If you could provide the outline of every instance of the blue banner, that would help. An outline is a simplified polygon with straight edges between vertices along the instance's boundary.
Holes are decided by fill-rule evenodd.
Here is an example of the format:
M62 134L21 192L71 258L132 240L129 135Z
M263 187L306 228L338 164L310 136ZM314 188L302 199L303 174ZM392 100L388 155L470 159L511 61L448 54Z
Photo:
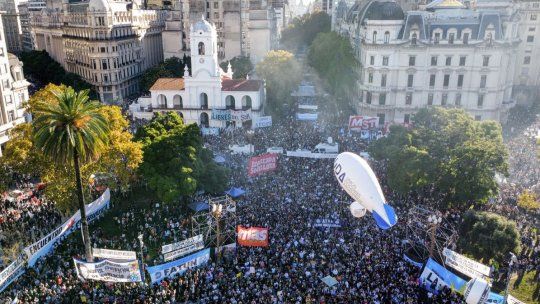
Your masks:
M209 261L210 257L210 249L205 249L193 254L174 261L159 265L147 268L151 278L151 282L154 283L159 282L165 278L172 278L177 275L181 275L189 269L195 268L205 264Z

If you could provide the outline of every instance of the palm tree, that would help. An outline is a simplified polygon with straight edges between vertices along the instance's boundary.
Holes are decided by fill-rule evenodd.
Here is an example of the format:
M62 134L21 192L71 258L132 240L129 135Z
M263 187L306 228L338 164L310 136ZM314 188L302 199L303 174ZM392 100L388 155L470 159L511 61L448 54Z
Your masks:
M34 143L36 147L60 165L73 164L75 172L78 201L81 216L82 236L88 262L93 262L91 247L91 242L88 228L80 169L81 163L87 162L96 159L107 145L109 133L108 121L99 110L101 105L98 101L89 101L88 90L76 92L70 87L63 87L62 89L53 92L57 100L57 103L38 102L33 112L35 118L33 123L34 135Z

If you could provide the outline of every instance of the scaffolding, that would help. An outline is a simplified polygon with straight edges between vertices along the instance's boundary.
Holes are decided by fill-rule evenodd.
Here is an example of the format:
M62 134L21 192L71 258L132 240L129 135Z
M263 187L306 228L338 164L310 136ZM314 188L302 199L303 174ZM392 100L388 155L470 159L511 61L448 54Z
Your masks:
M237 224L236 207L236 202L229 196L221 196L223 197L212 198L208 200L209 208L195 213L191 218L192 228L192 236L203 234L205 245L208 247L219 247L236 242L236 228ZM218 206L221 205L221 212L213 212L212 206Z

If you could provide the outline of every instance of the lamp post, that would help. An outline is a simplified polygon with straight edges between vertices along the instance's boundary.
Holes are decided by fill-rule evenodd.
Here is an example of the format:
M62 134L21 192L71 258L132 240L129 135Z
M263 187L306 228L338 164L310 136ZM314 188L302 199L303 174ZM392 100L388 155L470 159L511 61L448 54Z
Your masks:
M138 235L138 237L140 245L141 264L141 278L144 285L145 283L145 272L144 259L143 246L144 248L143 235L142 233Z
M221 249L220 251L221 243L221 234L220 223L220 219L223 213L222 214L223 209L223 205L218 203L214 203L213 205L212 203L212 208L211 212L215 220L216 226L216 243L217 263L219 264L221 256Z
M430 225L429 231L430 233L430 242L429 251L430 257L433 257L433 253L435 248L436 238L436 232L438 227L442 221L442 217L435 215L430 215L427 220Z
M516 255L511 252L510 253L510 258L506 284L505 291L504 303L507 303L509 293L508 292L510 282L512 273L512 267L516 262L517 264L517 259Z

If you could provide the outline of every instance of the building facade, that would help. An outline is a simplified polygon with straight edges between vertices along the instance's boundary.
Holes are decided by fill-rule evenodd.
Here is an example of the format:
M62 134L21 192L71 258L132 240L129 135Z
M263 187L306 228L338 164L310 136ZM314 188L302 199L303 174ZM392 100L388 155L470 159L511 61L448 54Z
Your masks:
M150 89L150 96L142 97L129 108L135 118L151 119L155 113L160 112L176 111L183 118L186 123L194 123L206 128L224 128L229 126L244 127L250 127L252 120L262 114L265 97L263 82L259 80L239 79L232 79L233 73L231 65L225 73L219 66L218 47L218 35L215 27L205 20L200 20L190 28L191 70L191 76L186 65L183 78L159 78Z
M473 10L456 0L436 0L425 6L425 10L404 12L397 3L388 1L371 1L361 8L353 6L346 14L333 18L342 21L334 25L334 30L349 38L360 64L357 103L359 114L379 117L380 126L389 122L409 123L417 110L424 107L437 106L463 108L478 120L491 119L504 122L506 112L513 104L512 90L516 57L515 51L519 43L518 23L510 20L504 20L499 12Z
M53 0L48 2L46 8L31 14L32 37L37 50L45 50L69 72L75 73L94 86L98 92L102 101L108 103L119 102L124 99L139 92L139 76L147 69L157 64L163 60L162 32L166 15L165 11L146 10L140 9L141 3L134 1L94 0L70 3L63 1Z
M22 67L22 63L13 55L8 53L4 37L4 33L0 32L0 64L0 157L2 152L2 145L6 143L9 139L9 131L18 124L25 122L23 103L28 100L28 88L29 84L24 77ZM0 19L0 27L3 25Z
M19 5L22 2L18 0L0 0L0 10L2 18L4 36L6 40L6 43L8 51L14 53L19 53L23 51L22 34L21 18L19 10Z

